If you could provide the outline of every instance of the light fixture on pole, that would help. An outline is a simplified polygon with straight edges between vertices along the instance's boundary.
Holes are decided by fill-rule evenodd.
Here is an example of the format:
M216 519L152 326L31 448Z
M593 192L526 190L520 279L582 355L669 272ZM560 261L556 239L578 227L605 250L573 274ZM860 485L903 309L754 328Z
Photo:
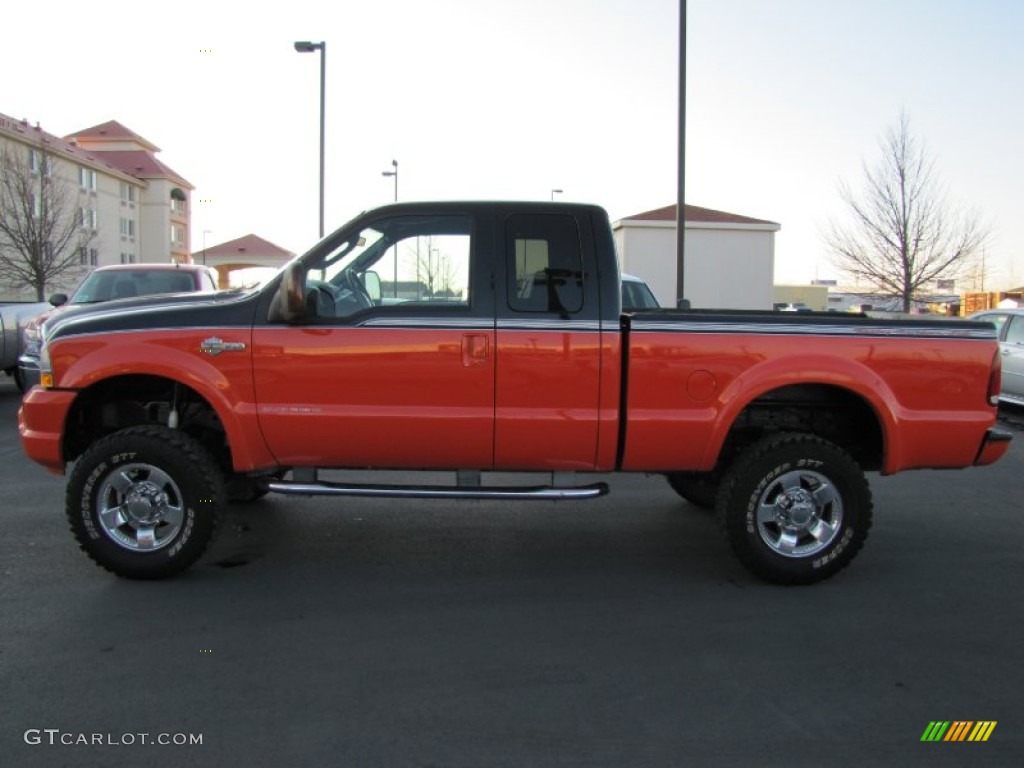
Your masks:
M556 194L560 194L564 193L562 189L551 189L551 201L554 201L555 197Z
M326 41L315 43L307 41L298 41L293 44L296 51L302 53L320 52L321 75L320 80L320 151L319 168L320 172L319 191L319 235L322 239L324 235L324 177L325 155L325 79Z

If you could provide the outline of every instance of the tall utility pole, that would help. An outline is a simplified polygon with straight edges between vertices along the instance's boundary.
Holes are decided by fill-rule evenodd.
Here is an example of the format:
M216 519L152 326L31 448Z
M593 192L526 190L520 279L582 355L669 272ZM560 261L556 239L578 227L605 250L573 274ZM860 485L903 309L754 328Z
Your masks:
M398 199L398 183L399 165L397 160L392 160L393 171L382 171L382 177L393 177L394 181L394 202L397 203ZM397 244L393 246L394 268L393 293L393 297L397 299L398 295L398 249Z
M685 136L686 92L686 28L687 6L686 0L680 0L679 65L679 91L678 148L677 231L677 287L676 291L677 303L685 297L685 264L684 251L685 229Z
M398 161L393 159L391 164L393 167L393 171L382 171L382 177L393 177L394 181L394 202L398 202Z
M319 163L320 167L319 186L319 236L322 240L324 234L324 200L325 178L325 104L326 42L313 43L309 41L296 41L294 45L295 50L300 53L320 52L320 150Z

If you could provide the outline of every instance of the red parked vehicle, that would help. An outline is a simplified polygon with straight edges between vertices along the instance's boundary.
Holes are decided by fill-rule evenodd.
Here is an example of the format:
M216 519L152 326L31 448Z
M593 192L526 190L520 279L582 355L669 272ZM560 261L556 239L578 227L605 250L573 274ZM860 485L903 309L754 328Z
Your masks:
M583 499L607 492L604 482L577 482L576 474L621 471L665 474L683 498L716 508L739 560L758 576L778 583L810 583L846 567L864 543L873 515L866 470L889 474L915 468L959 468L992 463L1006 451L1010 436L994 428L1000 369L993 327L964 321L894 321L836 314L659 310L622 313L620 276L607 215L595 206L548 203L435 203L394 205L367 212L319 243L257 291L154 298L116 312L102 308L50 322L41 353L42 385L28 392L18 418L27 455L59 474L72 461L66 511L79 544L99 565L128 578L159 578L184 570L207 549L226 501L274 493L473 499ZM323 478L321 471L333 468L454 471L451 485L344 484ZM549 485L493 487L486 472L550 471Z

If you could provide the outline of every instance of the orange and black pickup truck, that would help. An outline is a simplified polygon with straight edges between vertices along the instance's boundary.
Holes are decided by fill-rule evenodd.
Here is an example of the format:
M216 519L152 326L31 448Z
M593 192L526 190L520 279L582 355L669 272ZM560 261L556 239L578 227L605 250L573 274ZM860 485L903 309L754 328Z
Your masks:
M695 505L715 508L736 555L754 574L776 583L810 583L846 567L862 546L872 521L872 499L864 473L987 465L1005 454L1010 436L994 428L1000 375L997 341L991 324L952 320L880 320L836 314L660 310L623 313L619 269L608 218L601 208L570 203L402 203L366 212L324 239L258 289L129 300L54 317L42 328L41 383L28 391L19 414L21 440L28 456L58 474L70 466L66 512L81 548L100 565L125 578L161 578L186 569L207 549L226 503L279 494L461 499L582 499L607 493L607 484L581 474L619 472L662 473L676 492ZM409 485L343 482L334 469L403 470ZM493 472L551 473L549 484L493 484ZM415 483L423 471L452 471L449 484Z

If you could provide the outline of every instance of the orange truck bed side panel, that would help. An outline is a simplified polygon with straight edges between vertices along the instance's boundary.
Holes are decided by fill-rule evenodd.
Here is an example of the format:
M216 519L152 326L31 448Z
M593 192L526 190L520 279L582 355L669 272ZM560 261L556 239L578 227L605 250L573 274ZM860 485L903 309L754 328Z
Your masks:
M746 405L762 394L788 385L809 384L833 385L858 395L871 407L881 424L885 445L884 473L923 467L963 467L972 465L986 431L994 422L995 408L985 402L992 352L990 345L955 339L846 338L805 335L688 334L665 332L635 332L631 335L628 379L627 430L623 469L633 471L712 469L731 424Z

